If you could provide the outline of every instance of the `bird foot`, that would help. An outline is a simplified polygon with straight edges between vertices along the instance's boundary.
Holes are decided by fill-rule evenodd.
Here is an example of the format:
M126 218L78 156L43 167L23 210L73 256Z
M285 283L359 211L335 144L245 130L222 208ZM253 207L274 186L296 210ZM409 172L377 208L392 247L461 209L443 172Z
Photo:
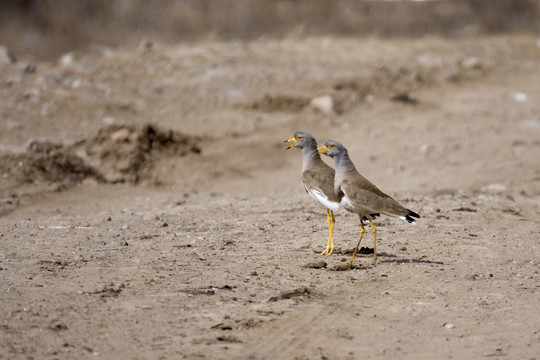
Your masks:
M322 255L329 256L333 254L334 250L334 248L327 247L325 250L320 253L318 253L318 255Z

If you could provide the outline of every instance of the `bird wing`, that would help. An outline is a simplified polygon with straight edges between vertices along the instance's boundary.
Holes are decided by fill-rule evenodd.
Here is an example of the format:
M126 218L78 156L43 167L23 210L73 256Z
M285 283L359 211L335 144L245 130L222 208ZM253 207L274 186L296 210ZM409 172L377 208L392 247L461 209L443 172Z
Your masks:
M302 175L304 186L307 193L314 199L333 211L337 211L339 208L339 202L334 192L333 184L334 178L334 170L328 166L327 168L319 167L318 168L305 170Z
M358 173L359 177L353 176L347 178L341 183L340 188L344 195L342 203L347 209L347 205L351 210L360 214L382 213L393 216L403 216L407 215L409 211L392 198L384 193Z
M306 189L306 190L311 197L320 203L327 208L333 211L338 211L340 206L339 203L331 201L328 198L320 189L315 188L308 189Z

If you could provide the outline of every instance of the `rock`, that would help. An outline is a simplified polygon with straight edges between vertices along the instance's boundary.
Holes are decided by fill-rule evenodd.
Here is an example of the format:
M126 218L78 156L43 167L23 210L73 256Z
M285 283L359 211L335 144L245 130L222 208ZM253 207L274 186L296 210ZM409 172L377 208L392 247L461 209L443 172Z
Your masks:
M26 74L31 74L35 73L37 69L35 64L29 63L24 63L19 65L22 71Z
M37 139L31 138L33 139L29 139L26 145L26 150L30 152L41 153L49 153L50 151L58 149L62 147L62 144L54 140L48 139Z
M423 155L427 156L433 153L435 149L435 146L432 144L428 144L430 143L426 144L425 144L420 147L420 151Z
M308 263L303 266L305 268L309 268L318 269L325 268L327 267L327 263L325 261L321 260L320 261L312 262Z
M111 134L111 141L114 143L126 142L129 139L130 133L128 129L123 128Z
M82 180L82 185L86 187L93 187L98 185L98 183L96 179L92 177L88 177Z
M107 125L111 125L115 123L115 119L111 117L107 117L109 116L105 117L104 117L102 121L103 121L103 123Z
M495 184L497 183L493 184L490 184L483 187L481 189L483 192L496 193L496 194L501 193L507 191L507 187L505 185L501 184Z
M152 49L153 45L153 44L149 39L145 38L143 39L142 39L137 49L139 52L143 52Z
M406 104L416 105L419 101L417 99L412 97L406 92L401 92L392 96L390 100L394 102L400 102Z
M512 96L515 101L522 103L527 102L528 98L528 96L526 93L518 92L517 92L512 95Z
M75 61L74 56L75 55L71 52L70 52L63 55L59 58L59 64L64 67L67 67L73 65L74 61Z
M4 46L0 46L0 63L8 63L13 64L17 62L17 58L16 57L9 49Z
M152 213L148 213L143 216L143 221L154 221L159 220L159 218L156 214Z
M296 289L284 291L281 292L276 296L271 297L268 301L270 302L274 302L280 300L290 299L296 297L300 297L305 295L310 296L311 292L309 288L304 286Z
M460 64L466 68L478 70L483 68L483 66L479 59L475 57L471 57L471 58L464 59Z
M314 108L328 114L333 114L335 113L334 106L334 102L332 97L328 95L324 95L326 96L322 96L314 98L310 101L310 105Z

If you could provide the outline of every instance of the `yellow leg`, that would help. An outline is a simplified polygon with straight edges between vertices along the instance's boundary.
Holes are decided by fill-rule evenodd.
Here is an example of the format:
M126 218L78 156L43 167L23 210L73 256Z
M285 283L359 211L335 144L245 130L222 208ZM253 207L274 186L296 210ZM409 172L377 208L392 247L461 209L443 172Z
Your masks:
M374 244L373 246L374 256L372 261L371 264L372 265L376 264L377 260L376 240L376 235L377 231L375 226L371 220L370 218L369 221L369 222L372 228Z
M332 238L332 234L335 222L335 220L334 215L332 210L327 209L327 222L329 230L329 236L325 250L322 252L318 254L321 255L331 256L335 248L334 243Z
M355 260L357 252L358 252L362 238L363 238L365 231L365 230L361 216L360 219L361 231L360 236L357 245L350 260L346 261L345 263L353 264Z

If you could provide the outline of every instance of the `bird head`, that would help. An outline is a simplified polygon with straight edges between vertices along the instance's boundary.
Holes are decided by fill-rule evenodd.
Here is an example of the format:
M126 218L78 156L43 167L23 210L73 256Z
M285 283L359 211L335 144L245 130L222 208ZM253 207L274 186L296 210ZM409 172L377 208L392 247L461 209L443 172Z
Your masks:
M344 146L340 143L336 141L332 140L327 140L324 145L325 146L320 147L317 149L319 153L320 154L324 154L332 158L342 153L346 153L347 151Z
M289 142L289 143L293 142L287 147L287 150L293 147L297 147L301 149L305 147L311 147L316 148L317 144L315 139L311 134L304 132L302 132L298 131L294 133L294 137L284 141L285 142Z

